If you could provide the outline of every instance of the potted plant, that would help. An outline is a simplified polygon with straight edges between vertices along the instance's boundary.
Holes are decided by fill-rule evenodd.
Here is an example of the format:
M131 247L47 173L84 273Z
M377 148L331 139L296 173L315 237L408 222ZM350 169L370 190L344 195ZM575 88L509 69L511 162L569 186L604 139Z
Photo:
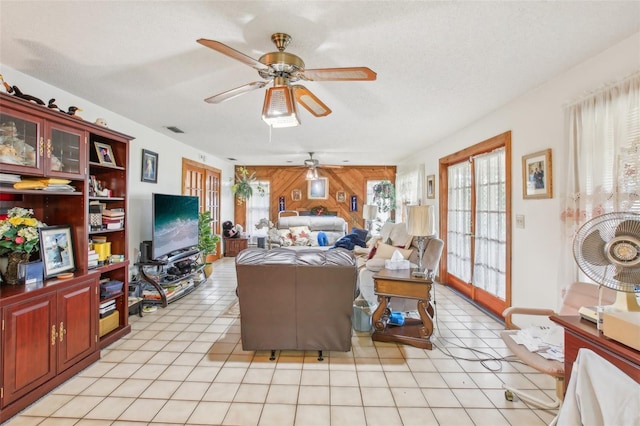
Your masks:
M379 184L374 185L373 189L374 195L373 202L377 205L380 212L387 212L395 210L396 204L396 194L394 186L390 181L386 180L382 180Z
M198 248L201 252L205 265L205 276L210 276L213 268L212 263L214 260L217 249L217 245L220 241L220 237L212 232L211 223L213 220L209 211L205 211L199 214L198 225L199 235Z
M47 225L33 217L33 210L19 207L14 207L9 210L6 219L0 221L0 255L7 255L8 258L6 271L3 275L4 281L8 284L14 285L18 283L18 276L17 272L19 263L28 262L32 253L39 250L39 228Z
M236 175L236 180L231 189L237 200L237 204L241 204L253 196L253 189L252 184L256 181L255 172L251 173L244 167L240 166ZM265 190L259 183L256 188L260 192L261 196L265 194Z

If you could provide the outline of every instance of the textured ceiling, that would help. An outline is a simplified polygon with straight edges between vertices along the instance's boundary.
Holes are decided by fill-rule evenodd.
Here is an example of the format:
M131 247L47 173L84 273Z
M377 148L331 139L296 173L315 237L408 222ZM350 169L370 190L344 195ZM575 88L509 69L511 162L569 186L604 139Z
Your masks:
M0 62L216 156L237 158L239 164L301 164L310 150L324 164L393 164L476 120L505 103L640 30L640 2L593 1L589 2L513 1L505 2L351 1L0 1ZM375 82L304 82L305 86L334 111L329 116L317 119L301 108L301 127L270 130L260 117L265 88L216 105L205 103L202 99L261 78L253 68L195 43L199 37L217 40L256 59L275 48L269 38L273 32L286 32L294 38L287 50L301 57L309 68L367 66L378 74ZM186 133L174 136L164 126L177 126Z

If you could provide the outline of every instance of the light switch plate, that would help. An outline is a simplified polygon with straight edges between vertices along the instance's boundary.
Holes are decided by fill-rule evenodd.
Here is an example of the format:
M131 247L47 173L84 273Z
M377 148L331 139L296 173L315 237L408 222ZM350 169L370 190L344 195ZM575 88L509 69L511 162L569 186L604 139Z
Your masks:
M519 228L524 229L525 227L525 216L523 215L516 215L516 227Z

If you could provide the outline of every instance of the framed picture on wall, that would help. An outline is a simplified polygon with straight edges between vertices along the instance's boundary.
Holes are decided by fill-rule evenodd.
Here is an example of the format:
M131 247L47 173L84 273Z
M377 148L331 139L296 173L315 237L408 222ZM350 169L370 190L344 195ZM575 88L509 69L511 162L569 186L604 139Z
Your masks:
M346 192L344 191L337 191L336 194L336 201L342 203L346 201Z
M142 149L142 173L141 180L142 182L157 183L158 159L158 154L145 149Z
M308 180L308 199L328 199L328 178L324 177L319 178L314 180Z
M428 175L426 179L427 193L427 198L432 199L436 198L435 197L435 175Z
M524 156L523 155L522 160L523 199L529 199L552 198L552 165L551 148Z
M302 191L299 189L293 189L291 192L291 197L293 201L301 201L302 199Z

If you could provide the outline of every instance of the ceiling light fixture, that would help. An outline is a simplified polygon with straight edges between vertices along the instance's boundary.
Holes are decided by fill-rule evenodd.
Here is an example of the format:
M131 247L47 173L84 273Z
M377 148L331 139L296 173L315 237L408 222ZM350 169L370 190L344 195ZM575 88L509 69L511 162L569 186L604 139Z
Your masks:
M309 167L306 173L305 179L308 180L317 180L319 176L318 177L318 172L316 168L314 167Z
M291 89L284 78L278 77L274 79L274 87L269 88L266 92L265 97L262 114L262 119L270 126L276 128L292 127L300 125L293 94Z

